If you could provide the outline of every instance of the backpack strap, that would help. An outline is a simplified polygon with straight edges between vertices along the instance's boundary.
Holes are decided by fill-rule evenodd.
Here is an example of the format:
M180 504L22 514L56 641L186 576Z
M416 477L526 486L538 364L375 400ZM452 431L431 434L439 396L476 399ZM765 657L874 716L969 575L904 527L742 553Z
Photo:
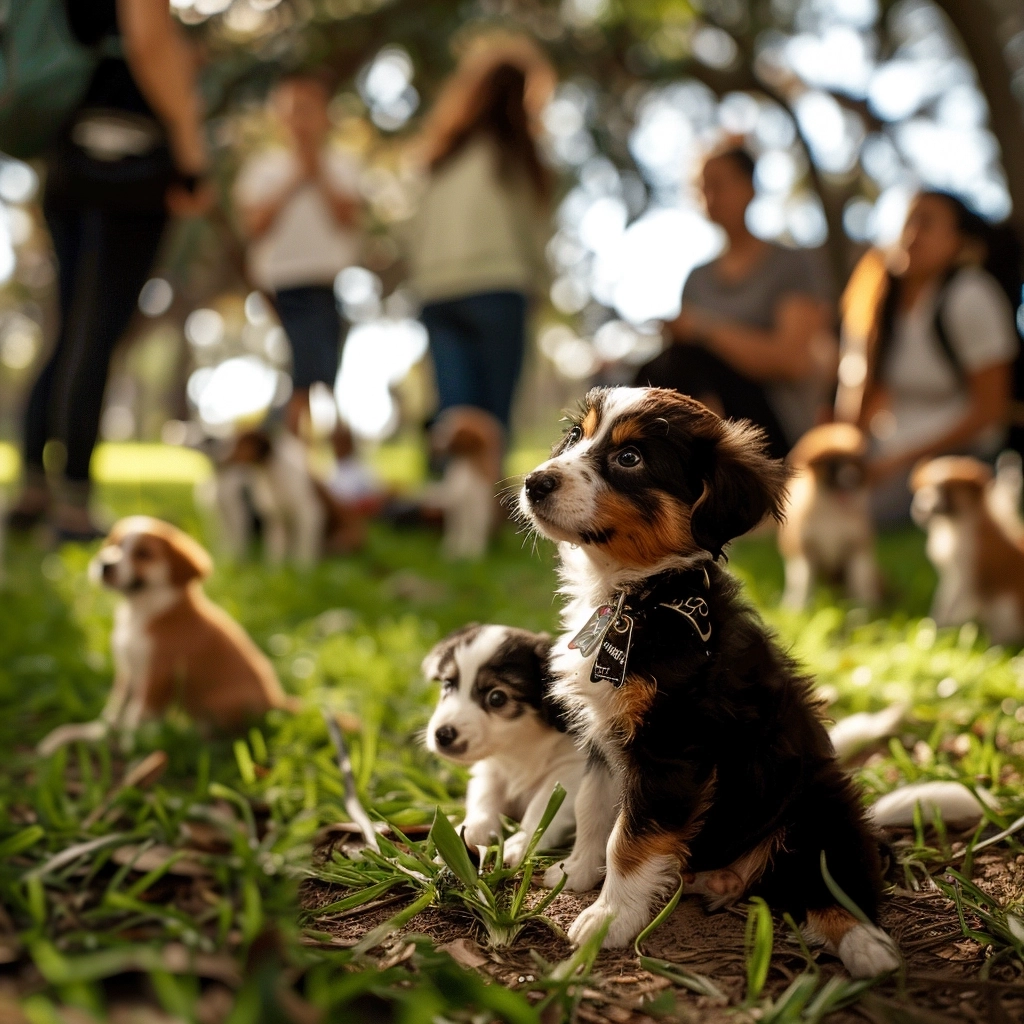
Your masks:
M953 345L945 324L945 308L951 286L958 274L960 268L955 268L947 274L939 290L936 300L933 328L941 349L953 370L958 381L962 385L967 383L967 374L960 358Z

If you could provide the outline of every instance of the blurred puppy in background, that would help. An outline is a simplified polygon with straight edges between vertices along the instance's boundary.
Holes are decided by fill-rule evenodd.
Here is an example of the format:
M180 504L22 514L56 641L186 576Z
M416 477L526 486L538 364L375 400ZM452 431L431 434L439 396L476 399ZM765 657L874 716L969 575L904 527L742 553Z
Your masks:
M484 410L468 406L459 406L443 411L432 429L431 443L434 454L445 462L443 479L429 490L424 504L442 511L444 526L443 551L446 557L454 559L474 559L483 556L497 523L500 510L495 493L495 486L500 477L505 432L498 420Z
M119 520L89 567L92 577L125 597L116 612L112 641L115 675L112 691L99 721L57 727L37 747L44 757L68 742L101 739L113 730L129 737L143 719L161 716L172 704L179 704L196 722L233 731L273 708L295 709L297 702L285 695L267 658L235 621L204 595L201 582L213 570L210 556L196 541L166 522L142 515Z
M917 466L910 479L914 494L912 512L915 521L927 531L927 553L939 576L931 614L938 626L958 626L974 619L985 628L994 643L1021 643L1024 635L1024 529L1012 535L1003 521L1008 519L1005 496L1000 493L989 466L971 457L943 456Z
M778 530L778 546L785 563L785 588L783 606L797 611L806 607L817 579L841 583L849 597L865 607L877 604L881 597L881 579L875 558L866 469L867 440L863 432L851 424L833 423L815 427L804 435L790 453L789 461L794 470L788 489L784 520Z
M216 480L216 504L226 549L233 558L242 559L248 551L253 535L254 519L259 518L265 558L270 565L279 565L287 561L306 567L313 565L324 555L352 551L361 544L364 536L363 517L338 499L309 472L307 447L298 437L285 431L273 438L263 431L247 431L236 438L229 451L218 461Z
M552 642L550 636L502 626L471 624L451 634L437 644L422 663L425 677L442 682L440 699L427 727L426 744L431 751L456 763L473 766L467 793L463 838L470 847L488 846L501 832L501 817L506 816L520 821L520 829L504 843L505 862L517 866L541 820L556 782L566 788L566 799L543 835L541 848L557 847L567 840L574 827L574 802L586 761L567 732L561 709L551 699L547 664Z

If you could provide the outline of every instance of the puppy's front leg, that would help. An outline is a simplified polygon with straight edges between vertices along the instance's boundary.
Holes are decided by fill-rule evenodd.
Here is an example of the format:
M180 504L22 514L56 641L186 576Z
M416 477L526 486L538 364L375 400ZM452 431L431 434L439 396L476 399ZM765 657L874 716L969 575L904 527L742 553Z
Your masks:
M866 607L872 607L880 603L882 590L879 572L871 549L861 549L852 555L846 566L846 586L849 594L857 602Z
M565 861L549 868L544 877L544 885L554 887L565 873L568 877L565 888L575 891L587 891L596 887L603 872L608 838L616 819L620 795L618 785L604 761L594 760L588 765L575 801L576 838L572 853Z
M810 561L804 556L796 556L785 559L785 588L781 603L782 607L794 611L799 611L805 608L809 599L813 578L813 571Z
M522 817L519 830L506 841L504 848L505 863L510 866L518 866L522 860L527 847L542 819L556 784L560 782L559 772L554 772L543 781L530 801ZM543 849L560 844L571 832L574 818L573 791L568 779L565 786L568 793L542 837L538 848Z
M625 946L653 919L654 909L659 899L669 894L678 884L680 865L678 854L671 852L678 847L673 838L663 833L631 835L625 823L624 815L620 814L608 842L606 876L599 898L578 916L568 932L570 940L577 946L585 943L598 932L607 918L612 919L602 944L605 948Z
M466 844L473 847L488 846L501 832L501 815L504 810L506 798L506 787L500 772L490 759L483 759L472 768L466 796L466 813L461 832Z

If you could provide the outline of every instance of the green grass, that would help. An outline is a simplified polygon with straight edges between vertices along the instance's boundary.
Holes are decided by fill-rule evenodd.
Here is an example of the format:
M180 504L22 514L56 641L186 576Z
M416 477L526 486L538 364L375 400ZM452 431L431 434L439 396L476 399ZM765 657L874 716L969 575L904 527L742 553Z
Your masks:
M458 812L466 774L431 757L417 741L436 694L419 676L419 660L443 633L474 619L552 630L557 622L553 552L507 532L479 565L442 562L435 536L375 528L365 552L306 571L220 564L207 588L271 656L286 688L305 697L308 709L297 716L274 715L240 741L201 738L190 724L177 718L143 728L130 763L157 749L168 753L168 769L151 785L118 790L127 765L101 748L78 746L41 761L32 745L56 724L95 717L109 689L112 597L86 581L89 549L72 546L47 554L23 542L10 545L6 588L0 591L0 896L12 923L0 919L0 955L6 948L22 987L31 1024L54 1021L54 1006L74 1004L101 1021L109 994L105 979L129 974L143 979L146 997L182 1019L192 1020L210 991L194 958L224 956L247 969L236 988L232 1024L276 1019L272 1007L291 997L354 1021L384 1012L406 1022L460 1018L537 1019L525 995L485 984L423 939L403 962L381 966L360 951L316 946L316 922L299 913L297 884L308 873L313 840L320 827L345 818L342 785L320 707L346 712L355 777L366 806L401 829ZM829 696L835 716L905 701L911 714L901 735L859 772L869 800L905 781L944 777L987 786L1001 802L993 821L1003 828L1024 811L1024 658L987 644L973 628L938 632L926 617L933 581L920 536L910 532L882 539L881 558L890 583L891 608L876 617L842 607L823 592L806 615L778 611L782 569L770 539L736 544L731 563L770 622ZM460 901L481 923L481 935L513 942L525 911L523 883L491 862L483 884L460 878L443 888L443 899ZM405 885L427 903L440 901L438 882L421 861L444 847L436 825L431 840L387 848L381 860L327 864L353 892L380 886L367 900L396 889L396 865L423 874L420 885ZM750 999L768 1019L814 1019L854 994L816 978L771 1001L765 994L764 924L752 932ZM201 536L203 527L186 485L105 485L99 497L115 513L158 513ZM987 936L1000 956L1021 956L1019 908L995 906L972 888L968 879L944 882L965 908L965 932ZM597 953L588 948L563 965L545 965L535 988L553 1012L571 1013ZM902 853L912 877L941 872L950 860L942 835L921 825L918 840ZM179 849L200 828L217 837L209 852L198 856L202 882L181 882ZM647 959L687 988L683 968ZM134 870L122 851L129 841L144 868ZM81 844L79 855L54 863L56 855Z

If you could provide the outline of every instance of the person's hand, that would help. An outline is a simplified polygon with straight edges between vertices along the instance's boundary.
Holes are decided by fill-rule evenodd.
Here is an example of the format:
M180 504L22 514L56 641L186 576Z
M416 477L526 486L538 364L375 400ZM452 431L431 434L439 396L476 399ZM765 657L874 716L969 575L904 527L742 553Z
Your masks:
M178 218L188 218L201 217L209 213L216 203L216 195L213 185L208 181L200 181L192 191L179 183L172 184L167 190L165 197L166 206L171 215Z

